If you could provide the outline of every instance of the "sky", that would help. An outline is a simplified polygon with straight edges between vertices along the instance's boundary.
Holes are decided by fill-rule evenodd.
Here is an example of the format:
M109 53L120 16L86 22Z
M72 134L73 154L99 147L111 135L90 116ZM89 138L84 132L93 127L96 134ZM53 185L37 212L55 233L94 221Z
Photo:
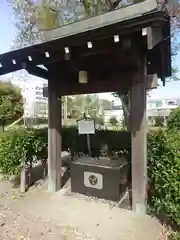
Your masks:
M13 23L13 13L11 7L7 5L7 0L1 0L0 15L1 19L0 26L0 34L1 32L0 41L0 54L5 52L10 51L13 44L13 40L16 35L16 29ZM156 89L151 91L150 94L151 98L180 98L180 81L175 81L171 82L167 82L165 87L163 87L161 81L159 87ZM102 98L108 98L109 100L113 100L112 94L108 93L105 94L100 94L101 99ZM180 61L180 52L179 52L176 58L176 65L180 67L179 65ZM4 76L0 78L0 79L4 79L10 77L8 76Z

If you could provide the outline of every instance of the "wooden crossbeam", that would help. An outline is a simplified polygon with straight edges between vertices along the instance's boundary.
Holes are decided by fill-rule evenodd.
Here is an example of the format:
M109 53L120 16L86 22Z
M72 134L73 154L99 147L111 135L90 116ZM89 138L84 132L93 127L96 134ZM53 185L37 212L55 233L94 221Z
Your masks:
M103 80L95 79L95 78L88 80L90 81L86 84L81 84L77 82L70 82L72 83L66 86L62 81L53 84L56 84L56 88L58 92L58 95L64 96L68 95L85 94L90 93L88 94L95 93L111 92L118 91L127 92L131 84L133 73L131 74L119 74L110 77L108 81L107 79ZM157 74L153 74L151 75L147 75L145 76L146 88L147 90L157 88L157 84L158 80ZM48 97L48 89L46 86L43 90L43 93L44 97Z
M95 93L109 92L120 91L127 91L130 85L133 73L129 73L131 74L116 74L112 75L107 79L92 78L88 79L88 83L86 84L82 84L78 83L78 77L76 82L71 82L69 79L69 84L63 84L63 81L55 82L54 83L56 86L56 90L57 88L58 95L62 96L84 94L90 93L88 94ZM44 88L43 91L43 95L48 98L48 88Z

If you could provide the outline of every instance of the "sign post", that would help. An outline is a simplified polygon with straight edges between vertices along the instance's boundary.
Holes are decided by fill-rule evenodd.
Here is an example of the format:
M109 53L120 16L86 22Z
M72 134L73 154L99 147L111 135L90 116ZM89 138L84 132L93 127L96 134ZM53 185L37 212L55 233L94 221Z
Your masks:
M89 156L92 156L91 147L90 136L91 135L87 134L87 144Z
M94 120L82 120L78 121L78 130L79 134L85 134L87 137L87 144L89 156L93 155L92 154L91 148L90 135L91 134L95 134L95 125Z

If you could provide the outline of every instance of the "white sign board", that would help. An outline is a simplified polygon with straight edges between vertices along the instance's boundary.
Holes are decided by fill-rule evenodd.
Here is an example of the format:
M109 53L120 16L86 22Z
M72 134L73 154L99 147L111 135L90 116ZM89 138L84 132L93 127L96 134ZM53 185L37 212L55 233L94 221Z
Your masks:
M78 130L79 134L95 134L95 127L94 120L81 120L79 121L78 122Z

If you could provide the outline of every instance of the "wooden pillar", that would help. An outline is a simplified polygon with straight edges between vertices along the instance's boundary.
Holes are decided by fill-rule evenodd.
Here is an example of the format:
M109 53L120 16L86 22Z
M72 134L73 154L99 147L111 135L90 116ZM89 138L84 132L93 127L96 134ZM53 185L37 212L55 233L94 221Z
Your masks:
M147 129L146 106L146 78L142 71L135 76L131 89L131 125L132 147L132 157L131 155L132 163L132 210L138 213L146 213L147 189Z
M48 190L51 192L55 192L59 190L60 190L61 186L61 130L61 102L57 96L56 92L57 94L56 88L53 84L53 81L49 80L48 83Z

